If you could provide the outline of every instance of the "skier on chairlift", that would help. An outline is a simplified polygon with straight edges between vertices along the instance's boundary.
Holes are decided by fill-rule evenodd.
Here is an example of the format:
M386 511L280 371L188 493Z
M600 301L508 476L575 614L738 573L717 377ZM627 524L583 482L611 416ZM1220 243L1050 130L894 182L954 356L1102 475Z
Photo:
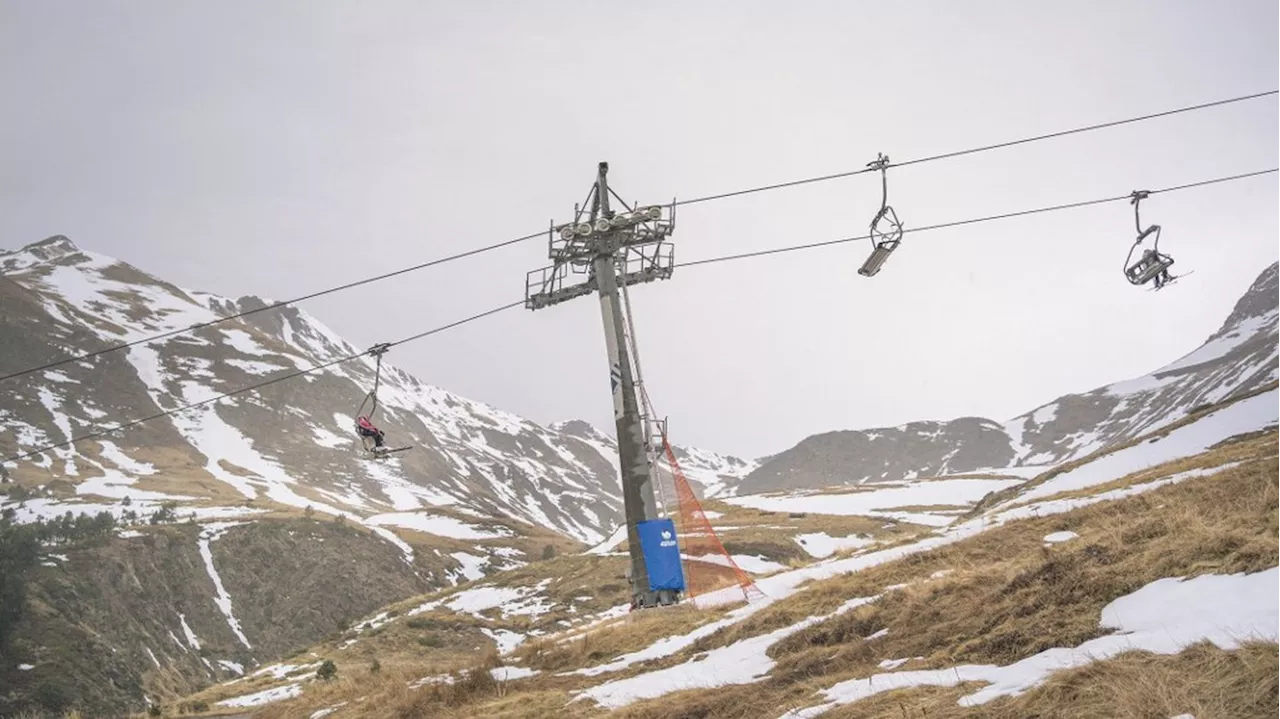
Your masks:
M1168 266L1164 266L1154 278L1155 289L1159 289L1172 280L1168 269ZM1157 251L1153 249L1146 249L1144 253L1143 259L1154 264L1161 264L1161 257Z
M373 451L380 451L384 446L384 432L373 425L368 416L360 415L357 420L357 432L362 437L369 437L373 438L375 445Z

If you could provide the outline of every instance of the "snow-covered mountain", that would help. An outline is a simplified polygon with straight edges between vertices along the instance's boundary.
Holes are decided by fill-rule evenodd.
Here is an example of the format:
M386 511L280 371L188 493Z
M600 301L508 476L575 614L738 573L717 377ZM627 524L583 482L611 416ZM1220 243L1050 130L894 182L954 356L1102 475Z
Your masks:
M1004 423L972 416L953 420L913 422L899 427L825 433L808 437L794 447L769 458L736 485L736 494L870 482L1058 464L1158 429L1187 416L1193 409L1263 387L1277 380L1278 263L1265 269L1238 302L1220 329L1197 350L1146 375L1079 394L1066 395Z
M758 460L745 460L703 449L682 447L673 445L672 450L683 475L689 480L695 493L702 497L730 496L735 493L740 480L760 465ZM620 471L617 465L617 440L580 419L553 424L550 428L586 441L615 463L615 472ZM659 479L659 491L667 492L666 501L675 503L668 462L659 456L656 461Z
M66 511L68 500L130 500L153 503L174 499L207 513L255 502L341 514L386 533L403 529L459 535L446 527L477 520L518 520L594 544L611 531L622 516L614 440L579 421L550 428L430 385L384 361L378 420L393 445L412 444L414 449L378 463L361 458L351 429L358 406L374 380L374 360L366 356L306 376L4 466L11 477L49 487L48 512ZM298 370L328 363L360 351L303 311L289 306L11 380L0 398L0 454L10 456ZM229 299L177 287L114 259L80 249L59 235L0 256L0 374L214 320L264 305L257 297ZM736 467L743 475L744 461L693 451L707 465L694 468L697 477ZM38 501L26 503L29 514L42 508ZM505 531L479 528L473 534Z
M1265 269L1240 299L1219 330L1194 351L1173 362L1141 377L1107 385L1083 394L1065 395L1005 424L1018 465L1054 464L1086 455L1101 448L1157 430L1188 415L1194 409L1263 387L1278 378L1277 332L1279 263Z

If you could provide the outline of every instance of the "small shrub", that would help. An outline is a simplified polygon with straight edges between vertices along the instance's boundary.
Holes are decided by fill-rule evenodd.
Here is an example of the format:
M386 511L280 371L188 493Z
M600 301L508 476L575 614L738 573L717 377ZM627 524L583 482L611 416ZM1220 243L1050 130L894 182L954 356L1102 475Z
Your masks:
M337 667L331 660L325 659L319 668L316 673L316 677L324 681L329 681L333 679L337 676Z
M153 717L161 717L163 713L162 707L158 704L151 704L148 708L148 716Z
M416 640L420 645L431 648L440 648L445 645L444 641L436 635L428 635L426 636L420 637Z
M378 659L374 657L371 662L370 667L370 674L378 674L381 669L381 665Z
M151 525L156 525L175 521L177 517L176 512L176 502L166 502L161 505L161 508L152 515L149 521Z
M553 559L556 555L556 551L554 546L550 544L543 546L541 554L541 560L548 560Z

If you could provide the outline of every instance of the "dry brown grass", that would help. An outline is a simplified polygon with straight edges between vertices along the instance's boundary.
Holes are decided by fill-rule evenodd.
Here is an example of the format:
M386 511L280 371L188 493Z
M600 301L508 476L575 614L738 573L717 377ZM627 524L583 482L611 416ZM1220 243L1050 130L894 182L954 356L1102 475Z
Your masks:
M1063 515L1017 522L954 545L818 584L700 643L699 650L722 645L831 610L851 597L877 594L887 585L915 583L878 601L794 634L773 646L769 653L778 663L766 680L752 685L674 694L630 707L621 717L722 719L780 714L785 709L819 703L814 692L844 679L877 674L880 660L922 656L906 668L942 668L963 663L1009 663L1054 646L1073 646L1099 635L1098 618L1105 604L1163 576L1259 571L1277 564L1277 472L1273 437L1251 440L1257 460L1206 479L1194 480L1117 502L1095 505ZM873 697L830 716L1020 716L1157 716L1140 712L1096 713L1098 706L1081 701L1078 711L1067 705L985 714L989 708L960 711L954 700L973 689L924 689ZM1226 686L1253 681L1240 678L1233 654L1219 651L1225 669L1193 689L1207 702ZM1065 528L1082 536L1064 545L1044 548L1040 537ZM1250 705L1264 704L1275 716L1274 678ZM1145 658L1128 657L1111 663L1130 662L1135 676L1142 676ZM863 638L883 629L889 634L870 643ZM926 579L941 568L954 571L939 579ZM1181 657L1165 658L1159 660L1176 666ZM1274 643L1270 667L1274 676Z
M1277 673L1280 668L1275 643L1252 643L1230 652L1204 642L1171 656L1135 652L1054 675L1042 685L1017 698L1003 698L979 707L965 708L956 701L977 686L942 689L922 689L885 693L824 713L824 719L896 719L924 717L931 719L1027 719L1093 719L1109 717L1147 717L1163 719L1189 713L1198 719L1258 719L1277 716L1278 694Z
M805 629L774 645L768 653L777 663L768 677L754 684L676 693L633 705L616 714L637 719L775 717L787 709L819 703L817 691L843 680L877 673L880 660L923 656L905 668L943 668L963 663L1007 664L1053 646L1073 646L1099 635L1100 610L1109 602L1161 577L1256 571L1277 565L1280 528L1276 438L1274 433L1224 445L1199 458L1165 466L1141 476L1244 460L1238 467L1115 502L1101 503L1060 515L1013 522L967 540L852 574L821 581L672 657L602 677L557 677L554 672L595 664L649 644L657 637L682 633L716 616L689 611L643 612L560 648L533 642L516 654L542 674L508 685L463 672L457 685L408 690L405 683L435 671L411 671L411 660L366 681L309 687L303 698L263 710L255 719L293 719L341 701L351 702L342 717L580 717L605 713L588 701L567 703L578 688L688 661L695 653L829 612L852 597L884 594L881 600ZM999 717L1172 716L1190 710L1196 717L1276 715L1276 649L1273 643L1232 652L1199 646L1171 658L1136 653L1054 677L1045 685L1022 696L971 709L957 706L956 699L980 687L927 688L879 695L829 713L834 717ZM575 579L555 591L569 595L601 577L593 558L567 558L560 568ZM1066 529L1081 535L1068 543L1044 547L1042 536ZM881 629L889 633L871 642L863 638ZM532 584L540 570L526 567ZM340 676L360 673L340 665ZM909 585L887 593L886 586ZM1149 709L1140 699L1153 696Z
M561 642L565 637L558 637L526 643L513 653L514 658L525 666L543 671L559 671L605 663L621 655L642 649L651 644L655 636L686 633L701 625L719 618L720 613L713 611L700 611L690 606L682 605L655 611L637 612L586 631L576 638Z

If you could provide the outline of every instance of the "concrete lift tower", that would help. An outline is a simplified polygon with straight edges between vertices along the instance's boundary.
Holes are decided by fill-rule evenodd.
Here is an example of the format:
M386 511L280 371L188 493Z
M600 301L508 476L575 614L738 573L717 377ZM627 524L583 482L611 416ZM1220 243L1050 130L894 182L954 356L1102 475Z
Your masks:
M525 306L533 311L598 291L608 353L629 551L633 609L678 603L678 592L666 589L652 590L637 524L658 518L649 455L646 444L645 420L638 400L623 311L619 299L620 283L628 285L670 278L673 268L673 247L667 240L674 228L674 200L670 206L638 206L631 208L607 186L608 162L601 162L585 206L575 206L574 221L549 228L549 257L554 265L527 273ZM611 197L621 205L623 213L610 208Z

